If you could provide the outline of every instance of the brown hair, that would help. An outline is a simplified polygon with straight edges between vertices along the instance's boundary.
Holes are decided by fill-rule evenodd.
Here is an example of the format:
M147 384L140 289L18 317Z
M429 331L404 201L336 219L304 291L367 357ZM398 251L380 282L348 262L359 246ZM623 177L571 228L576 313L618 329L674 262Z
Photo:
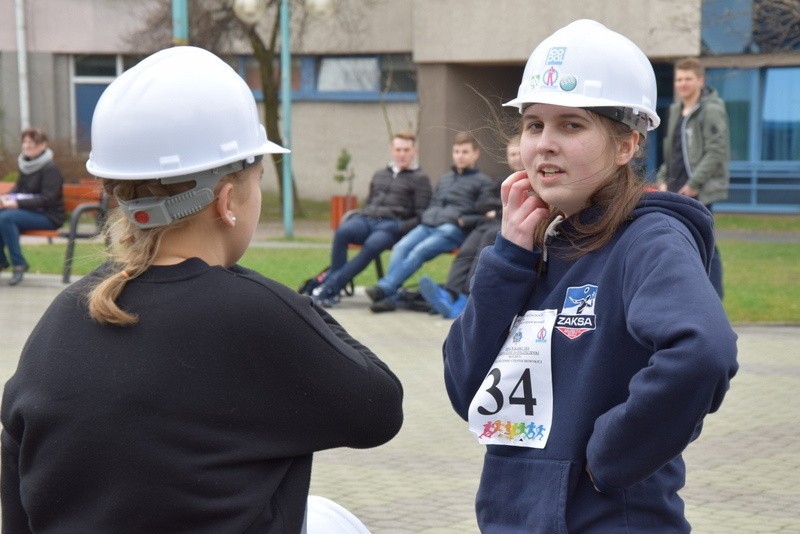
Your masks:
M122 211L117 209L112 212L104 231L106 242L111 243L108 252L110 262L117 271L102 280L89 291L88 298L88 306L91 317L97 322L129 327L139 321L137 316L118 307L117 301L124 288L126 283L151 267L159 249L164 233L185 224L198 214L176 221L166 226L143 229L136 226L127 219ZM195 185L193 181L166 185L157 180L123 180L101 179L102 185L106 194L120 200L127 201L137 198L171 196L191 189ZM222 178L215 188L215 196L224 182L240 176L240 172L234 172Z
M392 140L396 139L400 139L410 141L415 144L416 142L416 135L412 132L408 130L403 130L397 132L392 135Z
M453 142L453 146L457 145L466 144L471 144L474 149L480 149L477 141L471 133L465 131L457 132Z
M701 62L696 58L690 57L679 60L675 65L674 70L686 70L694 72L697 77L701 78L705 78L705 69Z
M605 246L625 222L629 220L632 213L644 192L645 184L643 176L636 170L633 161L625 165L618 167L604 184L597 189L589 199L589 205L599 207L602 212L599 218L588 223L583 223L579 217L575 217L574 228L566 237L575 249L565 255L568 258L574 259ZM633 134L631 127L586 109L608 132L611 142L618 143L627 139ZM544 245L546 228L558 215L565 215L554 209L549 218L538 225L534 232L534 243L540 247Z
M20 140L23 141L27 138L30 138L34 143L38 145L48 142L48 138L44 131L38 128L27 128L21 132L20 136Z

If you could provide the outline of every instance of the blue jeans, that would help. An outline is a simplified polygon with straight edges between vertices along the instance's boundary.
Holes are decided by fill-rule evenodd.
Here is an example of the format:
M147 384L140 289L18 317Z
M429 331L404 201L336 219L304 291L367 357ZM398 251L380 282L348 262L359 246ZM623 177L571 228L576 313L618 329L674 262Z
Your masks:
M0 209L0 265L9 265L3 249L8 248L11 263L16 266L27 265L20 246L20 231L40 229L46 230L58 228L45 214L23 209Z
M413 229L394 246L391 256L387 274L376 284L383 290L386 295L393 295L402 285L411 276L427 261L438 255L459 247L463 242L466 236L459 226L450 223L434 227L421 224Z
M330 270L324 282L327 289L334 294L338 294L341 289L384 251L392 247L400 237L401 228L398 220L393 219L368 217L360 215L355 215L348 218L336 231L333 239ZM362 247L356 256L348 261L348 244L356 244Z

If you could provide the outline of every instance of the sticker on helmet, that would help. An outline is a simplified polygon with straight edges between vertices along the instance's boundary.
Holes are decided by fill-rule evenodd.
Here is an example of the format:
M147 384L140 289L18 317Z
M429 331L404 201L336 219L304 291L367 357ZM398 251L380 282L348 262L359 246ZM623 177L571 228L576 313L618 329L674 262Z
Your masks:
M542 84L551 87L555 87L557 82L559 78L559 72L555 68L551 66L550 68L545 71L542 75Z
M551 47L548 52L545 64L548 65L559 65L563 64L564 58L567 48L565 47Z
M566 75L561 78L559 85L562 90L567 91L571 91L575 89L577 85L577 80L575 76L571 75Z

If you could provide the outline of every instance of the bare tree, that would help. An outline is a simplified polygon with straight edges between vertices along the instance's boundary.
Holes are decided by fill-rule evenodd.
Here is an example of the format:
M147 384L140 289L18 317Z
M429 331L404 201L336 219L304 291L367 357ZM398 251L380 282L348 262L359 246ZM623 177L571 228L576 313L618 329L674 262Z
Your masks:
M761 52L793 51L800 48L800 2L796 0L753 0L753 39L759 47Z
M279 100L280 82L278 57L280 28L279 0L268 0L266 13L259 23L251 27L244 25L235 15L233 9L234 0L193 0L189 3L189 44L220 53L250 48L259 66L261 87L263 91L264 123L268 138L279 144L284 144L279 125L280 104ZM151 52L170 46L172 42L172 21L171 0L153 0L152 6L147 12L141 28L127 39L138 48ZM365 19L361 15L363 9L375 4L378 0L337 0L338 8L333 15L336 23L345 35L352 35L359 30L358 24ZM293 21L297 40L302 40L307 18L306 0L292 0ZM272 154L272 161L276 172L278 189L283 197L283 168L280 154ZM296 213L300 214L296 184L293 179L293 201Z
M711 30L716 37L716 42L702 42L703 54L728 53L768 53L791 52L800 49L800 0L753 0L749 2L730 3L725 0L703 0L705 19L703 23L704 28ZM716 47L727 42L727 48L720 49Z

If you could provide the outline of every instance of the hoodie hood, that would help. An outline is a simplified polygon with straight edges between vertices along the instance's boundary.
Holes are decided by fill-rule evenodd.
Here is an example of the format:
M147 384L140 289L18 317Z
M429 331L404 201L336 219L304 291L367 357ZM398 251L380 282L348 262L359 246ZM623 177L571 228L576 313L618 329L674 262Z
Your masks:
M715 243L713 228L714 221L711 212L703 205L693 198L669 192L648 192L643 195L632 214L633 219L655 212L665 214L678 220L688 229L695 241L700 252L702 261L708 271L712 259Z

